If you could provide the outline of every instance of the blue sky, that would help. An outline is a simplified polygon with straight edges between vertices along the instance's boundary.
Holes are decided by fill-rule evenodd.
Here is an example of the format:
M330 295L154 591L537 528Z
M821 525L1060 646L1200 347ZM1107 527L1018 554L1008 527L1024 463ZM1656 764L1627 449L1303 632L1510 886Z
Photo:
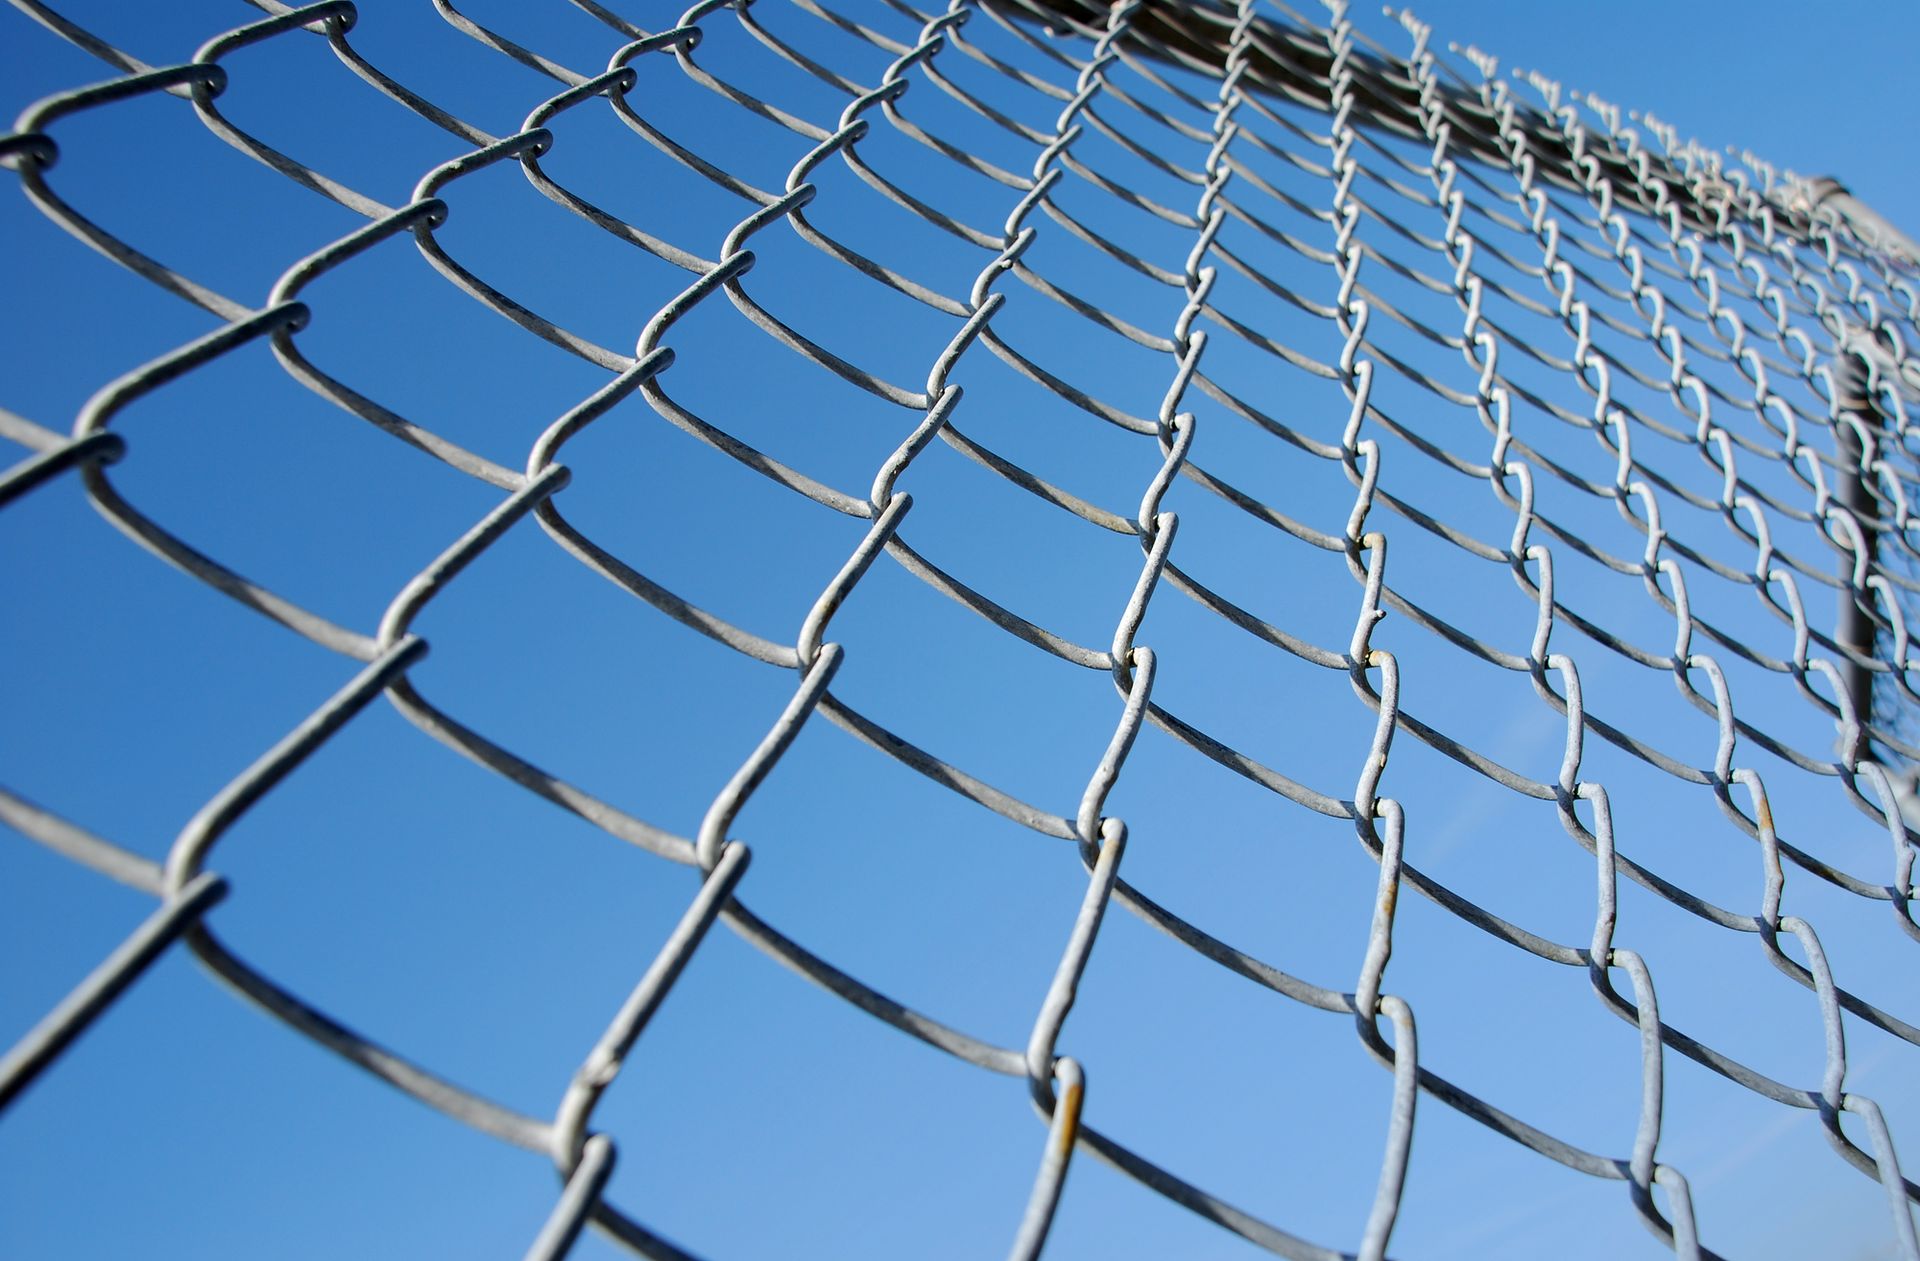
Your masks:
M568 1079L693 895L696 880L456 756L378 701L224 835L210 861L235 887L211 922L230 948L320 1009L452 1080L533 1116L551 1116ZM0 1119L0 1240L12 1256L517 1256L557 1194L547 1161L468 1130L396 1093L248 1006L175 951ZM595 1116L622 1151L609 1198L701 1256L981 1256L1010 1242L1044 1141L1020 1080L987 1074L915 1042L792 974L722 927L704 945ZM357 669L155 560L97 516L71 476L0 514L7 704L0 708L0 784L155 860L198 808ZM997 1045L1023 1046L1086 882L1073 849L965 801L815 717L734 826L755 852L741 900L812 951L912 1007ZM1114 910L1059 1046L1088 1066L1088 1122L1219 1197L1315 1243L1351 1250L1373 1196L1391 1083L1340 1018L1263 991ZM694 634L578 564L524 520L421 612L420 694L523 757L652 824L686 836L792 694L796 679ZM129 407L115 486L178 536L324 617L369 633L397 590L502 496L310 394L255 344ZM1808 31L1797 7L1422 5L1440 44L1455 38L1809 174L1833 172L1898 225L1920 230L1900 87L1919 17L1887 6L1844 34ZM1107 805L1132 831L1122 876L1213 934L1320 986L1353 987L1378 875L1347 821L1314 815L1147 729ZM833 620L843 701L1019 799L1070 817L1121 712L1111 679L1036 652L882 558ZM567 519L663 587L783 644L866 530L687 438L635 395L568 444ZM1542 962L1408 896L1385 982L1418 1016L1422 1064L1575 1145L1624 1156L1640 1099L1637 1039L1573 970ZM301 352L386 407L510 469L547 425L608 379L458 292L402 237L315 282ZM362 222L223 144L179 100L153 96L61 120L51 185L100 224L213 288L255 305L290 263ZM1811 1114L1767 1103L1668 1050L1662 1160L1688 1174L1705 1242L1729 1256L1893 1256L1884 1196L1828 1149ZM0 406L62 431L99 385L218 324L76 243L18 194L0 199L15 299L0 309ZM904 475L913 548L1026 618L1081 644L1106 645L1141 564L1137 541L1090 527L936 443ZM1573 1174L1423 1096L1394 1256L1656 1256L1620 1184ZM1163 586L1137 639L1159 653L1158 703L1303 784L1349 797L1375 721L1343 677L1266 646ZM743 440L855 496L918 419L790 354L717 299L675 326L668 394ZM1402 733L1381 789L1406 804L1409 862L1534 933L1581 946L1592 936L1594 869L1546 805L1493 785ZM492 284L586 338L620 350L690 276L561 211L507 163L450 185L441 245ZM393 206L463 146L354 81L319 40L293 34L232 55L221 111L304 162ZM1783 1081L1816 1087L1823 1057L1815 996L1773 971L1753 936L1712 928L1623 881L1618 941L1649 958L1667 1020ZM20 840L0 847L0 1043L28 1027L149 911L148 900ZM964 433L1103 508L1130 515L1161 461L1156 446L1062 403L975 346L956 369ZM1340 557L1279 534L1181 481L1175 564L1309 643L1344 650L1361 594ZM860 279L783 228L760 234L747 290L840 355L915 389L957 322ZM1759 858L1711 800L1590 735L1581 777L1608 785L1622 851L1723 907L1758 907ZM1536 780L1555 777L1565 723L1528 685L1390 614L1373 641L1400 656L1406 709ZM711 259L746 205L664 160L597 103L557 119L549 174L654 234ZM379 68L498 135L558 87L456 32L424 3L365 3L351 42ZM1050 1255L1240 1257L1252 1248L1083 1155L1074 1162ZM1533 606L1505 574L1380 509L1394 586L1507 652L1526 651ZM1320 530L1339 531L1354 497L1344 476L1190 391L1196 460ZM1151 415L1170 368L1006 277L1002 335L1102 398ZM725 103L656 54L635 63L646 114L744 177L775 188L807 143ZM829 163L811 219L944 293L963 294L988 255L927 227ZM1790 870L1786 907L1817 926L1842 984L1903 1017L1912 986L1888 912ZM1662 678L1560 627L1593 709L1695 766L1712 763L1715 729ZM1862 878L1884 879L1887 841L1835 788L1747 744L1785 835ZM1347 408L1338 388L1212 329L1208 373L1301 432L1336 441ZM1164 335L1181 302L1041 219L1029 264L1100 306ZM98 2L61 11L154 64L170 64L253 11L214 0L152 8ZM1498 546L1513 518L1488 491L1383 434L1383 486ZM971 223L998 228L1019 192L969 177L879 124L859 152ZM1637 587L1554 546L1562 597L1651 652L1670 647L1673 621ZM14 108L109 72L14 12L0 13L0 67ZM830 126L844 99L770 57L720 12L699 60ZM473 2L463 12L587 73L622 41L581 13ZM1879 1100L1899 1137L1920 1132L1910 1046L1849 1018L1849 1089ZM1832 730L1788 683L1723 654L1741 718L1821 756ZM1179 267L1193 237L1068 180L1059 204L1163 266ZM1376 403L1472 461L1489 448L1474 416L1382 371ZM1221 303L1320 361L1338 356L1340 334L1221 269ZM902 110L1015 170L1034 153L919 82ZM1697 578L1695 609L1778 655L1791 638L1744 590ZM1313 302L1333 300L1334 274L1233 223L1221 239ZM1540 506L1620 555L1642 542L1606 505L1542 476ZM887 58L767 0L761 20L868 82ZM1593 439L1527 411L1514 432L1593 478L1612 475ZM1098 136L1074 152L1183 209L1195 195ZM1457 390L1474 386L1463 363L1375 315L1374 336ZM1753 555L1710 514L1671 504L1670 531L1729 565ZM1696 492L1718 490L1696 453L1649 441L1646 458ZM966 62L967 81L1050 129L1053 109ZM1452 311L1376 266L1365 277L1414 312ZM1507 353L1513 377L1580 406L1570 382ZM979 18L967 33L1021 65L1045 64ZM1533 343L1567 354L1557 325L1499 307ZM1310 200L1328 187L1268 159L1259 169ZM1327 225L1274 209L1276 223L1326 249ZM1369 9L1359 28L1398 51L1400 27ZM1531 260L1539 246L1486 226L1487 241ZM1379 223L1362 223L1369 245L1412 258ZM878 7L868 20L903 39L912 24Z

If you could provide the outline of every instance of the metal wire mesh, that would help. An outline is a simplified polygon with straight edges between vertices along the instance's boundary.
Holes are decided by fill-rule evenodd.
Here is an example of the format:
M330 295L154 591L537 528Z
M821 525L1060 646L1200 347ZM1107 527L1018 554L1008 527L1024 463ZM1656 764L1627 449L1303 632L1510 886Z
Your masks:
M1848 1088L1850 1030L1920 1043L1920 1029L1836 979L1820 936L1787 898L1823 886L1849 900L1888 957L1914 938L1903 706L1914 697L1902 603L1913 592L1907 354L1920 294L1900 245L1861 234L1752 154L1735 164L1537 76L1517 88L1477 49L1444 57L1410 14L1397 49L1361 37L1339 4L1322 25L1279 4L913 5L707 0L649 30L590 0L606 68L581 71L434 1L445 28L546 81L512 132L469 124L361 51L374 23L332 0L213 33L188 63L151 67L33 0L14 6L115 73L28 104L0 151L37 213L145 283L212 316L204 332L94 389L67 433L0 411L0 435L32 452L5 475L0 503L78 492L132 543L288 633L355 664L351 678L193 813L156 860L68 821L94 812L58 782L0 791L0 819L26 838L158 900L152 914L0 1062L0 1107L10 1104L159 959L180 949L296 1033L464 1125L551 1158L564 1187L529 1256L563 1256L587 1223L645 1256L689 1255L605 1194L620 1134L595 1131L596 1108L715 924L934 1051L1026 1083L1044 1126L1024 1215L1008 1206L1013 1257L1041 1253L1073 1163L1089 1155L1250 1243L1291 1258L1384 1257L1411 1180L1415 1120L1449 1108L1545 1161L1624 1186L1623 1206L1681 1257L1715 1256L1683 1170L1662 1158L1664 1072L1680 1056L1779 1108L1815 1113L1838 1158L1883 1189L1900 1255L1918 1257L1906 1179L1880 1106ZM698 888L546 1117L508 1106L349 1026L242 955L219 932L221 837L381 697L428 737L656 861L693 867ZM986 813L1078 847L1085 889L1025 1042L996 1043L896 1000L751 911L738 819L807 726L826 722ZM1379 1157L1370 1210L1341 1238L1311 1238L1232 1204L1107 1131L1068 1020L1108 911L1117 906L1277 1001L1352 1020L1361 1052L1382 1066L1383 1125L1340 1141ZM421 693L418 617L504 540L542 532L564 555L677 624L793 680L785 702L685 834L648 822L646 785L618 806ZM264 350L300 386L484 488L490 499L365 624L336 621L248 576L218 537L189 536L122 487L143 459L120 414ZM1129 829L1108 810L1136 748L1152 730L1301 810L1351 825L1377 873L1369 925L1342 941L1354 981L1247 954L1121 874ZM1077 801L1028 802L837 693L837 617L870 576L894 566L1058 668L1112 676L1111 733ZM1399 894L1409 889L1501 947L1585 973L1603 1009L1637 1031L1638 1115L1619 1148L1591 1151L1421 1057L1411 1004L1389 991ZM716 454L859 533L798 624L750 630L646 572L664 557L623 550L567 516L575 442L633 397ZM261 303L242 302L143 252L138 216L66 200L60 164L78 144L110 142L118 112L169 95L225 144L365 222L285 261ZM324 295L331 277L376 265L407 236L445 283L600 375L571 408L510 444L412 420L312 342L357 311ZM961 574L906 541L911 487L938 443L1134 558L1117 620L1085 643L990 595L1004 574ZM1537 804L1591 857L1590 937L1555 939L1420 868L1420 812L1395 799L1388 750L1417 743L1444 757L1454 778ZM1353 781L1311 780L1158 700L1148 605L1187 600L1288 668L1349 680L1364 738L1324 750ZM1794 1018L1825 1040L1819 1082L1783 1080L1661 1018L1651 965L1620 918L1621 879L1717 931L1747 935L1802 995ZM254 49L321 38L341 81L457 142L392 206L255 137L220 108ZM514 167L550 202L512 229L516 250L575 222L683 273L661 299L632 303L631 352L535 311L448 243L447 226L500 192L482 173ZM822 438L748 440L675 389L697 355L733 374L790 354L828 375L849 406L891 408L885 456L848 481L818 471L856 463ZM1102 504L1036 459L971 435L995 427L961 383L994 359L1127 453L1132 498ZM593 111L716 191L736 213L682 240L680 209L622 218L558 174L573 124ZM1750 875L1723 901L1689 890L1653 842L1616 844L1615 800L1656 781L1718 811L1716 845ZM667 81L715 110L756 116L787 135L768 183L674 138ZM1238 520L1287 557L1264 572L1224 571L1178 548L1173 498ZM1529 706L1560 730L1560 765L1529 773L1473 746L1479 715ZM917 218L952 256L887 257L831 217L851 202ZM755 263L793 238L827 260L831 299L755 287ZM1886 832L1886 866L1847 868L1823 841L1844 804ZM943 333L901 376L883 324L932 312ZM1655 716L1609 682L1619 673L1673 682L1692 715ZM1093 363L1031 312L1080 324L1119 347ZM1473 667L1524 676L1534 696L1434 678ZM1339 729L1315 701L1274 722L1307 739ZM1797 836L1776 821L1769 795L1816 802ZM1828 633L1812 589L1832 590L1857 629ZM77 303L100 312L119 299L76 269ZM685 328L729 307L751 323L697 336ZM1184 48L1141 33L1175 18L1200 37ZM1312 598L1261 603L1276 582Z

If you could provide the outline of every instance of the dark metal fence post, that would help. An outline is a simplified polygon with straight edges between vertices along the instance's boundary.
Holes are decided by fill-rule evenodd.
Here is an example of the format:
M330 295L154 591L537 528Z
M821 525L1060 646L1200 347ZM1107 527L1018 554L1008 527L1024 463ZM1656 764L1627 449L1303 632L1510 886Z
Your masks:
M1879 511L1864 474L1865 451L1861 432L1879 434L1885 427L1869 388L1869 365L1860 350L1844 347L1833 362L1836 415L1835 431L1837 466L1835 501L1851 513L1859 525L1861 547L1870 559L1877 556ZM1839 647L1866 658L1873 657L1876 628L1851 581L1854 561L1844 558L1835 635ZM1872 713L1872 674L1859 660L1844 656L1841 666L1853 708L1864 725ZM1850 415L1860 428L1839 421Z

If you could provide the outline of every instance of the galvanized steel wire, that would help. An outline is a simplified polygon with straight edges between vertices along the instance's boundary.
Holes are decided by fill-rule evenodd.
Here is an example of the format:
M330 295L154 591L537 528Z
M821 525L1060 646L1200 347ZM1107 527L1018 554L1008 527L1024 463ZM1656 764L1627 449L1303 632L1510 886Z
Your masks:
M1039 1256L1075 1156L1089 1153L1218 1226L1288 1258L1385 1257L1407 1177L1417 1109L1449 1106L1553 1162L1623 1185L1634 1213L1680 1257L1707 1257L1684 1172L1661 1161L1663 1065L1672 1051L1783 1107L1817 1112L1838 1157L1883 1186L1902 1254L1918 1258L1907 1178L1877 1104L1847 1089L1847 1021L1920 1044L1920 1027L1844 987L1811 924L1787 910L1789 874L1890 907L1896 933L1920 942L1911 907L1915 839L1900 811L1904 760L1920 757L1892 702L1862 713L1844 675L1864 670L1879 696L1916 700L1902 603L1917 590L1909 506L1914 442L1900 380L1920 303L1914 267L1830 215L1788 206L1789 180L1750 153L1737 163L1537 75L1518 88L1478 49L1445 57L1411 14L1399 48L1367 47L1340 2L1319 20L1256 0L1181 5L1183 22L1211 31L1219 60L1143 42L1136 29L1170 1L958 0L926 12L902 0L703 0L657 30L575 0L607 28L605 68L570 68L433 0L449 27L551 81L514 133L491 135L387 75L355 49L356 5L255 3L265 16L212 35L189 63L151 67L33 0L16 8L107 64L102 80L29 103L0 143L0 157L42 215L122 268L218 319L217 328L100 386L66 431L0 411L0 435L34 452L0 478L0 503L69 480L136 546L354 666L347 683L197 811L157 864L39 807L32 783L0 791L0 820L25 837L156 899L154 913L0 1063L0 1107L12 1101L167 950L182 949L289 1028L468 1127L550 1156L564 1187L529 1256L560 1257L588 1222L647 1257L688 1255L604 1196L619 1136L594 1130L595 1106L716 923L897 1030L982 1069L1025 1079L1043 1125L1025 1214L1009 1206L1010 1256ZM229 948L217 931L220 838L249 808L379 698L433 739L654 858L698 869L699 889L546 1118L513 1110L340 1023ZM1051 984L1023 1046L1000 1046L894 1001L748 910L750 854L734 819L815 715L984 809L1078 848L1088 876ZM1351 1019L1392 1100L1371 1214L1346 1238L1309 1240L1227 1203L1101 1130L1068 1019L1106 914L1116 905L1280 999ZM548 772L421 695L409 673L429 649L414 619L503 535L529 531L686 628L794 678L790 699L688 836L673 834ZM498 494L498 502L394 594L377 626L340 626L200 551L118 489L114 471L141 452L113 423L127 406L249 346L267 347L294 381ZM1105 805L1148 724L1301 808L1350 823L1380 872L1372 923L1354 978L1304 979L1228 945L1123 877L1128 828ZM836 697L833 617L873 566L898 567L1042 654L1113 677L1113 731L1076 803L1055 809L1019 800ZM677 596L565 517L568 443L623 400L637 396L670 425L866 532L798 626L770 639ZM1629 1151L1587 1151L1455 1083L1421 1059L1413 1008L1389 990L1397 898L1408 887L1516 950L1586 972L1602 1005L1638 1031L1641 1108ZM605 384L533 437L521 467L506 467L377 403L306 356L307 287L402 237L470 299L606 373ZM59 191L64 121L159 93L179 98L213 135L366 224L288 265L258 306L216 291L104 227ZM895 486L935 439L1050 506L1139 545L1138 574L1108 641L1082 644L995 602L906 541L911 496ZM1156 701L1156 653L1140 636L1150 601L1179 594L1298 662L1346 674L1373 721L1352 785L1301 783ZM1596 863L1592 939L1554 942L1479 906L1406 861L1409 815L1391 795L1394 740L1418 740L1499 787L1546 804ZM831 486L747 444L673 396L677 322L728 303L769 339L901 412L900 441L864 486ZM516 166L555 209L686 272L685 289L638 323L632 349L600 344L505 294L439 239L471 175ZM389 206L258 140L219 112L231 54L266 40L323 38L348 73L465 146ZM1827 1049L1818 1083L1779 1081L1660 1019L1654 968L1615 934L1621 876L1711 925L1745 935L1810 996ZM1347 642L1319 645L1212 590L1181 564L1166 496L1186 483L1346 565L1356 613ZM1091 503L970 437L957 364L984 354L1159 453L1136 506ZM1718 906L1617 850L1607 786L1583 774L1583 750L1596 739L1712 797L1733 835L1752 841L1764 892L1754 905ZM863 311L832 331L789 325L753 284L756 236L787 231L879 285L951 318L951 338L918 380L892 381L816 341L857 346ZM1372 639L1393 614L1449 651L1522 675L1566 730L1558 777L1535 780L1449 736L1449 716L1402 708L1400 657ZM703 242L674 243L576 194L543 167L563 114L610 110L642 142L733 196L740 214ZM795 159L781 187L759 188L668 137L634 91L640 64L659 65L791 132ZM967 293L943 293L834 238L807 216L829 163L971 250L979 265ZM1511 574L1533 611L1525 652L1456 627L1394 585L1388 544L1413 529ZM1193 406L1200 398L1318 461L1353 491L1346 521L1328 530L1208 468ZM1016 284L1165 360L1159 396L1107 398L993 322ZM1779 831L1743 746L1758 746L1887 829L1887 866L1845 871ZM1711 765L1695 766L1626 714L1589 706L1578 663L1601 650L1670 678L1716 736ZM1178 298L1164 327L1135 325L1025 260L1038 236L1065 232ZM700 60L703 36L728 23L846 99L837 118L804 118ZM1672 646L1635 643L1555 595L1554 558L1571 550L1629 580L1673 622ZM1289 422L1279 400L1209 374L1208 341L1227 337L1345 392L1346 415ZM1800 747L1740 716L1719 653L1783 678L1839 736L1835 750ZM861 152L883 128L918 145L933 182L965 172L1001 186L1002 223L969 223ZM1074 217L1055 194L1072 184L1184 233L1184 256L1146 257ZM939 92L1005 132L1032 160L1014 170L925 129L911 105ZM1534 505L1547 478L1617 509L1644 549L1614 553ZM1421 506L1420 486L1453 477L1481 483L1511 517L1509 536L1487 541ZM1075 151L1096 132L1193 190L1190 204L1164 205L1112 178ZM1695 613L1689 584L1749 588L1779 633L1761 642ZM763 17L766 9L849 34L865 58L827 66L789 45ZM1884 427L1868 429L1836 385L1835 355L1857 335L1885 347L1863 388ZM1739 566L1665 529L1681 506L1719 516L1753 553ZM1840 641L1809 610L1809 585L1851 600L1878 631L1877 648ZM1419 424L1375 396L1388 373L1472 429ZM1038 129L963 86L955 62L1054 114ZM1324 359L1266 332L1283 306L1332 331ZM1591 435L1596 461L1577 469L1530 439L1548 424ZM1325 189L1313 205L1264 176L1255 155L1309 174ZM1360 90L1419 100L1419 125L1366 115ZM1409 359L1406 336L1458 352L1462 366L1444 380ZM1386 434L1430 458L1416 476L1388 477ZM1043 78L993 55L991 39L1036 49L1053 71ZM1217 298L1224 268L1260 289L1262 305ZM1387 289L1387 275L1434 296L1419 312ZM1280 276L1253 259L1275 246L1299 259ZM1613 390L1629 381L1670 406L1633 405Z

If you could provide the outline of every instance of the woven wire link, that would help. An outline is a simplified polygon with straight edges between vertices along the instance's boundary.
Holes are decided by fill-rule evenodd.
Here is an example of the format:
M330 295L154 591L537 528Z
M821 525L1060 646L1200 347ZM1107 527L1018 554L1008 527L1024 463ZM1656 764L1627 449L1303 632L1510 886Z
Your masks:
M357 51L355 5L256 3L264 17L211 36L187 64L147 66L34 0L15 7L112 68L108 78L28 104L0 151L39 213L122 268L214 317L213 330L100 386L66 432L0 411L0 434L33 452L0 479L0 502L70 479L130 542L354 666L353 677L192 816L157 864L39 807L31 784L0 792L0 820L31 840L158 900L152 915L0 1063L0 1107L10 1102L164 953L178 946L289 1028L468 1127L550 1157L565 1187L529 1256L561 1257L588 1222L644 1256L688 1255L604 1196L619 1136L594 1130L595 1108L716 923L875 1018L967 1064L1025 1080L1045 1130L1024 1215L1009 1207L1010 1256L1039 1256L1075 1155L1088 1152L1216 1225L1288 1258L1385 1257L1406 1184L1417 1108L1450 1107L1546 1159L1625 1187L1633 1212L1680 1257L1707 1257L1684 1173L1661 1160L1663 1065L1676 1052L1782 1108L1815 1111L1838 1157L1883 1186L1901 1255L1918 1258L1907 1178L1878 1105L1847 1089L1849 1019L1920 1044L1920 1029L1837 980L1813 925L1786 909L1788 874L1891 908L1894 933L1920 942L1911 907L1915 839L1899 809L1915 747L1899 715L1915 694L1902 604L1918 590L1907 500L1914 476L1902 371L1920 302L1913 265L1824 211L1790 209L1791 180L1751 153L1735 162L1537 75L1516 86L1477 48L1444 56L1410 13L1394 48L1361 37L1340 2L1316 18L1255 0L1182 6L1222 54L1213 61L1139 34L1164 0L1034 7L1021 0L848 3L704 0L655 30L577 0L606 29L605 67L571 68L434 0L449 28L548 80L517 131L495 136L441 108ZM319 748L382 697L427 736L649 855L699 872L684 912L545 1118L509 1108L344 1025L231 950L215 929L221 835ZM1078 848L1088 879L1025 1045L998 1045L893 1000L754 914L737 816L816 716L983 809ZM1108 911L1116 905L1281 1000L1349 1018L1392 1095L1372 1210L1348 1238L1311 1241L1230 1204L1103 1131L1079 1058L1063 1053L1070 1012ZM416 688L420 612L504 535L530 532L691 631L792 677L791 697L685 837L603 801L471 727ZM113 422L128 405L256 345L305 388L496 493L495 504L393 595L376 626L338 625L198 550L117 488L115 469L140 457ZM1105 808L1147 726L1305 810L1351 823L1380 873L1372 920L1354 978L1305 979L1243 952L1164 906L1121 874L1129 830ZM910 741L836 695L835 615L876 565L894 565L1033 650L1113 679L1113 730L1076 802L1030 804ZM631 397L741 467L865 529L801 623L767 637L677 595L564 516L569 442ZM1602 1007L1637 1030L1641 1107L1628 1150L1588 1151L1422 1062L1412 1006L1388 990L1398 897L1408 887L1496 941L1586 974ZM512 468L386 408L307 356L308 286L402 238L466 296L606 374L602 385L537 434ZM59 191L64 121L163 93L222 140L366 224L289 264L255 307L144 254ZM1107 641L1081 644L994 600L908 543L909 471L936 440L1050 507L1138 544L1137 574ZM1351 753L1353 784L1305 784L1156 700L1156 654L1142 634L1150 602L1179 595L1296 662L1347 674L1373 734ZM1547 804L1596 864L1591 940L1557 942L1501 917L1407 861L1420 821L1391 795L1394 740L1417 740L1503 790ZM677 324L728 304L758 329L754 353L790 351L898 411L900 440L863 485L833 486L754 447L674 395ZM516 167L562 213L685 272L684 289L637 322L633 347L603 345L515 300L437 235L487 167ZM232 54L263 41L323 38L347 73L456 140L458 155L421 174L404 205L387 205L258 140L219 112ZM1783 1082L1661 1020L1654 972L1616 920L1621 876L1713 927L1747 935L1808 997L1826 1048L1819 1083ZM1205 494L1345 567L1355 612L1347 641L1320 645L1213 590L1181 562L1174 487ZM984 354L1153 454L1136 506L1092 503L972 437L958 368ZM1758 904L1719 906L1618 851L1608 787L1582 769L1595 741L1711 799L1759 859ZM754 283L756 237L783 232L950 322L951 337L914 380L892 380L829 347L859 344L861 311L841 329L797 328ZM739 217L702 242L672 242L587 200L544 168L564 115L595 110L734 199ZM1401 656L1412 646L1521 674L1566 735L1557 777L1537 780L1449 736L1449 716L1402 707ZM967 292L942 292L835 238L809 215L833 166L970 250L978 265ZM780 187L758 187L670 138L635 85L663 69L790 132L793 162ZM1388 545L1413 529L1513 576L1530 639L1502 645L1451 623L1394 580ZM1288 498L1245 490L1208 463L1199 403L1313 459L1352 504L1344 523L1315 527ZM1005 326L1010 291L1035 294L1165 362L1158 395L1113 397ZM1888 866L1846 871L1776 828L1751 747L1886 828ZM1583 696L1580 665L1601 651L1671 679L1715 740L1710 766L1669 751L1671 735ZM1075 237L1115 269L1168 290L1169 322L1142 327L1027 261L1040 237ZM845 99L837 117L804 117L701 59L702 39L727 23ZM1672 624L1672 645L1639 643L1555 594L1555 561L1572 553L1609 571ZM1838 745L1806 748L1743 717L1722 658L1778 678ZM915 101L939 93L1001 131L1027 164L1007 167L916 122ZM1174 230L1183 249L1152 258L1070 212L1068 188ZM1097 133L1191 190L1190 202L1163 205L1081 156ZM1487 539L1421 504L1439 478L1483 487L1511 523ZM1890 348L1862 387L1885 427L1869 432L1843 394L1835 349L1855 330ZM1749 588L1778 632L1756 641L1697 612L1689 587ZM1614 550L1548 508L1547 485L1615 509L1640 550ZM918 174L993 184L1003 219L985 223L926 199ZM1836 592L1878 630L1873 651L1825 632L1808 587ZM791 22L831 26L865 54L824 65L777 33ZM1238 341L1272 366L1264 390L1210 367L1210 341ZM1314 377L1345 393L1344 415L1301 415L1285 392ZM924 172L894 170L861 147L883 131L917 146ZM1665 527L1717 515L1750 560ZM1369 115L1361 93L1418 99L1418 126ZM1282 310L1318 329L1316 353L1271 333ZM1038 53L1045 77L995 55L995 39ZM1863 713L1846 671L1868 672L1881 703ZM1448 375L1421 365L1415 343L1460 356ZM1321 190L1307 202L1272 173L1300 172ZM1298 260L1283 276L1259 261L1277 250ZM1396 477L1387 454L1431 465ZM1576 464L1566 435L1594 443ZM1004 100L1051 119L1021 122Z

